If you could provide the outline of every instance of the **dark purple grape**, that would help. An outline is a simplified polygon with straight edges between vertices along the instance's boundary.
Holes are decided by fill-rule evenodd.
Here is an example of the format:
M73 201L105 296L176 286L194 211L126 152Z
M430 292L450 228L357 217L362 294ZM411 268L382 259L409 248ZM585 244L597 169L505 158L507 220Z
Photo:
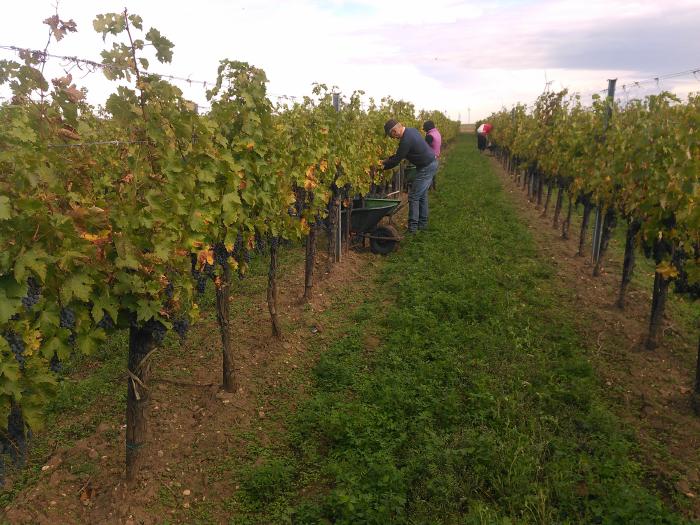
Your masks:
M144 328L150 332L152 336L156 343L161 343L165 336L167 330L165 326L161 322L154 319L150 319L145 325Z
M50 370L55 373L59 375L62 371L62 364L59 358L58 359L58 355L54 354L50 362Z
M31 275L28 279L28 289L27 296L22 298L22 304L26 309L30 309L40 301L41 295L41 287L38 281Z
M189 321L186 317L182 319L178 319L174 321L173 326L174 331L178 334L181 339L184 339L189 329Z
M24 370L26 359L24 354L25 350L25 345L23 340L15 332L9 331L4 334L4 337L7 341L16 359L19 364L20 370Z
M97 323L97 327L107 331L114 330L115 324L109 313L105 312L101 320Z
M209 279L209 277L203 273L199 273L196 277L196 290L199 295L204 294L206 289L206 285Z
M71 309L67 308L62 308L60 312L60 327L62 328L73 329L75 326L75 320L76 322L75 313Z
M167 300L170 301L173 299L174 293L174 286L172 282L169 282L164 291Z
M221 266L225 266L227 263L230 255L222 243L217 243L214 247L214 253L215 263Z
M243 247L243 238L241 233L238 233L234 246L232 253L233 256L237 258L240 256L241 251Z
M202 269L202 273L208 276L213 278L215 271L215 266L207 263L205 263L203 268Z
M265 252L266 246L265 239L261 236L256 234L255 241L255 249L258 254L264 254Z

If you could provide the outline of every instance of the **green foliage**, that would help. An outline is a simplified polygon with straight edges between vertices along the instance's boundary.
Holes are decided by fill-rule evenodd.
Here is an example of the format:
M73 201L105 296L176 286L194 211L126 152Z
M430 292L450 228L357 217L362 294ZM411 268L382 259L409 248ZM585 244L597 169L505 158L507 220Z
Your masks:
M299 239L323 216L334 185L349 185L357 192L365 192L373 181L375 163L394 146L381 134L382 121L393 115L415 119L411 104L387 100L381 107L361 108L361 91L343 99L341 112L334 111L331 91L319 84L307 98L291 107L273 106L267 97L265 72L239 61L221 60L215 87L208 94L213 107L207 115L198 114L179 88L148 71L152 61L171 62L174 44L153 27L146 31L141 16L127 12L98 14L92 24L107 46L101 53L104 75L118 83L102 109L86 103L86 89L77 87L70 74L48 82L42 73L46 55L22 51L19 62L0 60L0 84L8 85L14 97L0 108L0 426L4 425L11 401L17 404L34 427L39 424L42 407L53 394L54 374L48 369L52 358L66 359L73 352L91 354L115 329L157 320L169 329L175 320L196 321L200 312L193 293L190 254L195 254L199 268L214 261L214 247L220 242L231 252L239 236L250 249L255 235ZM78 29L74 23L55 16L45 20L56 42ZM41 290L35 303L27 300L31 282ZM245 261L228 258L231 265L244 271ZM304 201L300 213L293 210L299 200ZM12 351L21 345L23 349L19 358Z
M638 221L642 226L639 234L640 246L648 251L660 240L670 247L661 255L657 254L657 271L667 278L677 277L681 258L691 277L699 277L700 253L697 249L700 236L700 209L697 204L700 194L700 95L691 93L685 103L670 93L649 96L642 100L633 100L623 107L595 96L591 108L584 107L578 96L567 98L565 92L545 93L538 98L530 114L520 105L510 111L502 111L491 116L493 141L524 164L537 166L547 179L557 179L565 185L572 196L589 195L592 202L605 208L612 206L629 221Z

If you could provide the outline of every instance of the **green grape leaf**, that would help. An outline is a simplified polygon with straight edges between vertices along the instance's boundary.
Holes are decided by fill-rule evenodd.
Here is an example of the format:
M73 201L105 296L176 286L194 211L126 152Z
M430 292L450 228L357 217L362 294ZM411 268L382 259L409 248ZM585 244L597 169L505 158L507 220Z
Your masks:
M19 364L13 358L13 361L6 361L0 364L0 392L7 394L21 394L21 385L17 384L21 376L21 372L19 368ZM4 338L0 338L0 341L4 341Z
M132 25L136 28L142 31L143 27L143 25L142 27L143 22L142 18L138 15L133 14L128 16L128 18Z
M43 282L46 278L47 264L54 262L55 258L51 257L40 247L32 247L31 249L18 256L15 265L14 274L17 281L23 281L26 277L26 268L33 270L41 279Z
M83 355L89 355L95 352L99 346L100 343L106 339L103 330L97 330L86 334L82 334L77 337L76 343L76 347Z
M146 39L153 45L156 50L156 57L161 62L171 62L173 56L172 49L174 45L171 41L166 38L155 28L151 28L146 35Z
M12 208L10 204L10 199L6 196L0 196L0 220L7 220L12 218Z
M62 284L60 291L60 296L63 303L67 304L74 298L87 302L89 300L92 289L93 279L87 275L80 273L70 277Z
M21 303L21 298L8 297L5 290L0 287L0 324L7 323L14 315L20 311Z
M118 302L111 297L104 295L93 300L93 306L91 312L93 319L96 323L100 322L104 316L104 312L107 312L115 323L118 318Z

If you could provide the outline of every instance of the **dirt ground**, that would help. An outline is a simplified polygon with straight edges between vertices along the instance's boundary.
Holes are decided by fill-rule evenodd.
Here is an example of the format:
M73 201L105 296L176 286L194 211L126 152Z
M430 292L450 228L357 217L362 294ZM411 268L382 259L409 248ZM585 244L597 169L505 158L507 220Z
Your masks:
M491 159L495 170L501 178L506 193L531 231L541 253L550 261L556 271L558 299L570 309L579 313L575 321L585 340L589 341L593 360L616 413L635 431L640 445L639 460L648 470L650 484L659 489L664 497L693 518L700 519L700 419L692 410L690 394L693 386L698 335L696 330L666 316L662 343L656 351L647 351L643 344L648 328L651 299L650 289L641 289L637 286L630 286L626 309L622 311L615 306L621 278L623 247L611 244L601 277L592 277L593 266L590 256L577 257L580 227L578 217L574 214L568 240L561 239L561 229L553 229L554 195L546 217L533 203L528 202L526 192L515 183L496 159ZM587 248L590 252L590 232L589 228ZM647 280L654 281L650 273Z

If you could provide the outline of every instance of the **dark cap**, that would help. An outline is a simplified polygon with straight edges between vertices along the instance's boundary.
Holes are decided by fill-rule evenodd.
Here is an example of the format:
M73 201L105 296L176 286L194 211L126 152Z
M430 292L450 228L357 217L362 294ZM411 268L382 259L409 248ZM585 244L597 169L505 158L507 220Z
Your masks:
M391 129L398 124L398 121L394 119L390 119L385 123L384 127L385 133L388 136Z
M435 128L435 125L433 121L429 120L423 124L423 130L427 132Z

